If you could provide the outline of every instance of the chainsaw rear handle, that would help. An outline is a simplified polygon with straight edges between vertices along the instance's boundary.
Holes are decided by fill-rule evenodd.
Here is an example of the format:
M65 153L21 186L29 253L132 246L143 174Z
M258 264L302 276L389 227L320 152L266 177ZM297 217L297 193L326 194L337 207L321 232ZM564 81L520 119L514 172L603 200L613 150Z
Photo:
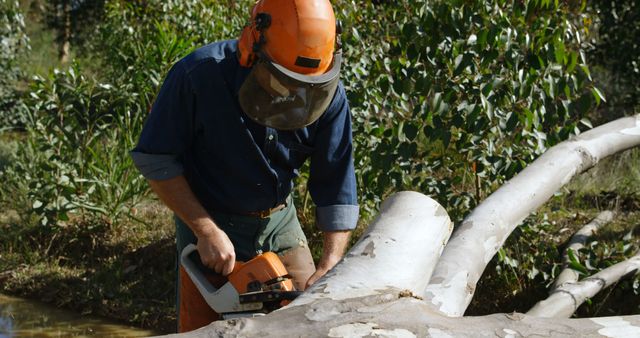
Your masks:
M250 310L255 309L256 304L248 304L244 305L239 303L239 295L236 289L228 282L218 289L213 286L208 280L202 270L203 264L198 262L200 266L190 258L191 254L198 251L195 244L188 244L182 251L180 259L181 264L193 283L196 287L207 303L212 309L218 313L224 313Z

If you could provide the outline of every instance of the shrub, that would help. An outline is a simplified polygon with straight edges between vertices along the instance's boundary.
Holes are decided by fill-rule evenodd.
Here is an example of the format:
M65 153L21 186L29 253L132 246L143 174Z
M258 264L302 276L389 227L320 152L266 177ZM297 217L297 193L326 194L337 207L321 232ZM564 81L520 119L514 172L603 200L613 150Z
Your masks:
M602 99L591 82L582 51L582 7L545 1L489 2L406 0L383 4L336 1L337 16L345 22L344 51L348 66L343 76L354 113L355 157L361 200L365 218L374 213L379 201L394 190L417 190L433 196L458 220L480 200L548 147L579 131L579 124L589 125L583 117ZM106 5L105 21L99 26L100 38L90 44L103 65L100 82L112 84L111 89L86 79L72 71L59 73L47 83L39 79L34 89L33 120L30 122L39 140L47 140L48 151L40 151L40 156L62 156L55 142L68 142L64 157L46 159L54 163L76 167L69 178L50 177L54 190L74 192L65 185L80 186L73 207L82 206L100 213L113 208L102 205L102 202L86 203L87 186L99 186L86 174L89 169L97 172L98 164L87 165L98 152L96 146L113 146L120 151L130 148L137 137L135 128L119 131L128 143L111 144L106 132L114 133L113 122L128 114L130 123L138 128L142 123L167 69L195 47L216 40L236 37L245 21L250 2L170 1L161 2L109 1ZM119 160L121 166L130 161L124 152ZM127 94L114 94L114 91L126 90Z
M133 117L131 108L135 106L136 95L129 91L130 86L115 86L88 79L78 73L79 69L75 66L66 71L54 71L48 79L36 77L31 89L30 96L26 102L30 109L26 125L28 134L27 140L19 149L16 161L6 169L9 185L14 193L23 192L22 203L28 203L42 225L55 226L68 220L71 213L85 220L102 216L108 224L127 212L130 205L143 196L147 186L133 167L127 153L134 141L133 135L139 133L141 126L138 118ZM17 196L3 196L8 199Z
M435 197L457 221L485 196L550 146L571 136L590 124L584 117L601 99L600 92L593 86L582 50L585 30L582 24L582 7L563 2L537 1L434 1L426 2L406 0L382 4L339 1L336 5L346 24L344 43L348 67L344 75L354 114L357 167L361 199L367 212L375 211L377 202L393 191L405 189L416 190Z
M594 14L587 19L591 24L592 36L591 43L586 54L594 71L594 76L608 98L607 104L600 108L595 116L598 121L607 122L625 115L630 115L639 111L640 99L640 61L638 57L640 46L637 39L640 35L640 3L636 0L618 0L616 1L597 1L589 2L589 11Z
M0 131L20 126L24 119L24 110L20 100L20 94L16 88L17 82L21 77L21 72L16 63L21 53L29 47L25 29L24 18L20 10L18 1L12 0L0 0Z

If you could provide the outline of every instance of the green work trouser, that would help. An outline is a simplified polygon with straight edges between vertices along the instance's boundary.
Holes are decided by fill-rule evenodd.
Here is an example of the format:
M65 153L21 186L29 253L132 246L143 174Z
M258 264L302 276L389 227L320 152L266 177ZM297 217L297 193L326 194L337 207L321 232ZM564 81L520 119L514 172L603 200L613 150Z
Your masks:
M296 209L290 196L287 200L287 206L266 218L217 212L213 212L211 216L218 227L226 233L234 246L237 261L246 261L263 252L273 251L283 257L283 262L291 274L296 278L296 274L306 278L315 270L305 235L302 229L296 214ZM179 218L175 216L176 232L177 256L179 265L181 251L189 244L197 242L197 238L187 225ZM176 277L178 289L180 285L180 275L178 272ZM176 304L178 309L180 302L179 295L177 291ZM292 273L292 269L297 272L302 269L303 273ZM291 258L286 256L290 253L296 257ZM299 289L300 281L296 281Z

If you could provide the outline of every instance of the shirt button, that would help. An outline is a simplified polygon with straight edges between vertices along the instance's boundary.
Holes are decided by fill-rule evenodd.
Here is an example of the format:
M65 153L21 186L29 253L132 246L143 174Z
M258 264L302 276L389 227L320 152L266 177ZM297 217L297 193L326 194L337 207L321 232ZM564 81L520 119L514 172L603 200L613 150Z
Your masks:
M272 134L268 136L268 140L270 140L270 141L274 139L274 137Z

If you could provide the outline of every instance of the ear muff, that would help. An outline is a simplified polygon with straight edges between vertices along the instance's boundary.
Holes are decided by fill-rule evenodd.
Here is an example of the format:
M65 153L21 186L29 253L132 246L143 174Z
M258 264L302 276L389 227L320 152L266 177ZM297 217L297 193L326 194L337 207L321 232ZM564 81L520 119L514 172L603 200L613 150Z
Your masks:
M250 67L256 59L256 53L259 52L265 41L263 32L271 25L271 16L266 13L255 13L255 19L248 25L242 31L238 46L239 62L243 67Z
M254 45L256 41L254 32L255 34L254 24L252 23L246 26L245 26L238 41L238 54L239 64L244 67L250 67L254 63L256 56L254 50Z

